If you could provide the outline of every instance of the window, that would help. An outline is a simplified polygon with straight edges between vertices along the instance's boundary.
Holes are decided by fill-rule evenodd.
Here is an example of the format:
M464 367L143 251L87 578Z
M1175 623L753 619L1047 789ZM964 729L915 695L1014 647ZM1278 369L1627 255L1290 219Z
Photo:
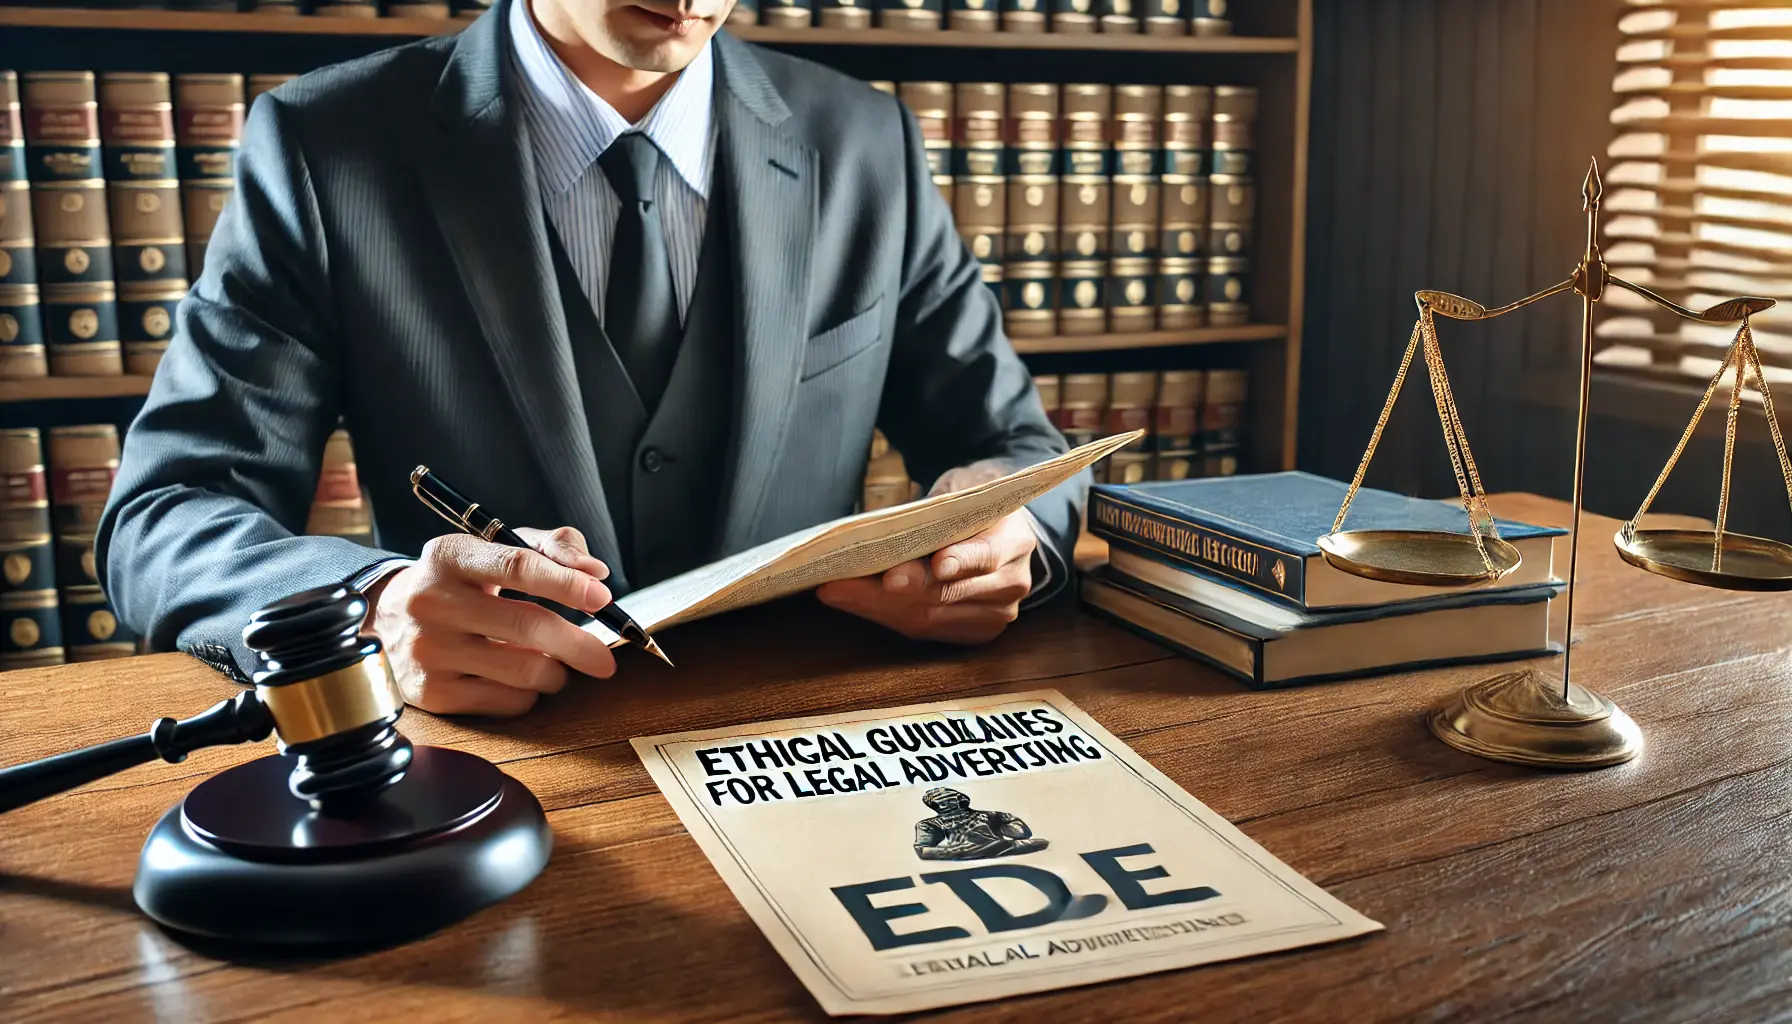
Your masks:
M1605 256L1612 272L1697 310L1727 295L1761 295L1779 299L1782 305L1754 319L1756 339L1770 385L1792 379L1792 2L1749 0L1627 0L1620 21L1621 37L1603 207ZM1596 338L1596 363L1625 372L1704 382L1715 372L1734 333L1730 328L1696 324L1655 309L1638 297L1622 290L1608 290Z

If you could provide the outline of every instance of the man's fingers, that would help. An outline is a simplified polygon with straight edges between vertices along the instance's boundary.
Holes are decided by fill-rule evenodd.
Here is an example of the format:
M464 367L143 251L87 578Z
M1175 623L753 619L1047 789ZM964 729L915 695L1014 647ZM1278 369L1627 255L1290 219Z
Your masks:
M991 572L1012 561L1031 554L1035 541L1030 527L1022 520L1017 523L1017 515L1006 518L995 526L968 539L942 549L934 554L931 560L931 569L934 576L947 581Z
M589 573L568 567L533 549L514 548L462 535L451 535L433 539L425 545L424 556L426 560L450 567L464 578L481 585L516 591L551 600L567 606L593 612L608 604L610 591Z
M1019 603L1031 590L1031 573L1028 564L1018 561L1008 563L994 572L968 576L940 584L933 596L936 603L941 606L968 603L1000 604Z
M566 665L537 651L462 633L431 633L420 636L411 644L410 655L426 672L445 675L462 674L480 677L512 687L542 693L557 693L568 681L569 671Z
M917 559L902 563L886 571L882 577L882 587L889 592L899 594L917 594L923 592L935 582L931 568L925 560Z
M553 530L542 530L524 527L516 528L515 532L526 541L558 563L589 574L599 580L607 579L609 572L607 565L590 554L588 544L582 533L574 528L564 526Z
M594 635L579 628L554 613L533 603L498 597L469 587L430 595L421 610L430 624L490 638L547 655L586 675L607 678L615 672L614 658L608 647Z
M540 694L532 690L520 689L471 675L442 673L426 675L416 686L417 692L411 693L409 684L403 687L408 702L431 713L449 715L461 714L506 717L520 715L533 707Z

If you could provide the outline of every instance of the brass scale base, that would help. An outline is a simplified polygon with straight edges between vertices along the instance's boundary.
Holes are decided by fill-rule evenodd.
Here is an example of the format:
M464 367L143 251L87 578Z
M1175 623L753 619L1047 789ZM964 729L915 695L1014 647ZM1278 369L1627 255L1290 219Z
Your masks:
M1431 587L1464 587L1496 582L1521 564L1518 549L1499 538L1451 392L1436 338L1434 315L1469 321L1494 317L1572 287L1583 299L1580 403L1577 427L1572 534L1566 592L1568 622L1560 677L1528 667L1472 683L1428 716L1431 732L1450 746L1484 758L1537 767L1590 769L1624 763L1641 753L1643 737L1635 722L1611 700L1571 680L1575 563L1579 545L1593 332L1593 308L1608 283L1623 287L1685 318L1706 323L1740 323L1736 338L1675 450L1640 509L1614 538L1620 556L1630 565L1680 581L1729 590L1792 591L1792 547L1779 541L1725 532L1732 458L1742 387L1748 379L1758 388L1791 504L1792 470L1750 329L1749 316L1775 305L1772 299L1741 297L1696 312L1608 273L1599 252L1597 216L1601 185L1595 160L1581 189L1588 223L1586 253L1570 280L1493 311L1461 297L1433 290L1415 293L1420 316L1396 380L1331 532L1317 541L1325 560L1342 571L1373 580ZM1422 349L1470 528L1468 533L1391 530L1342 530L1345 518L1363 479L1414 356ZM1666 481L1726 373L1733 368L1722 484L1715 530L1640 530L1636 525Z

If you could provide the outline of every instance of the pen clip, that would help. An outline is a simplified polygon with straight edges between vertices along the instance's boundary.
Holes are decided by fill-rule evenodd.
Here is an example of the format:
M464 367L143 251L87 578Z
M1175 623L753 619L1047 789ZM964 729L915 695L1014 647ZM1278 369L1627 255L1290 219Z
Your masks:
M442 499L423 486L429 475L428 467L419 465L411 475L413 493L425 506L465 533L474 533L470 518L473 511L479 507L475 502L463 511L456 511Z

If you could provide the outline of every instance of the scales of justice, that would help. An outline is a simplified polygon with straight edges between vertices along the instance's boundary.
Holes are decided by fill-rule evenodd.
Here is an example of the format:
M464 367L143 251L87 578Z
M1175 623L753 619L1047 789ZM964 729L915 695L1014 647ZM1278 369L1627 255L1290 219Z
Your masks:
M1492 310L1462 297L1429 289L1414 293L1419 315L1392 388L1330 532L1317 542L1327 562L1341 570L1373 580L1445 588L1487 584L1509 575L1521 563L1518 549L1499 537L1449 384L1435 326L1435 316L1468 321L1494 318L1569 289L1581 296L1583 311L1570 547L1565 595L1567 624L1559 680L1534 667L1508 672L1469 685L1430 715L1431 730L1450 746L1490 759L1543 767L1596 768L1627 762L1642 749L1642 732L1615 703L1571 678L1576 559L1580 542L1595 307L1611 284L1625 289L1692 321L1737 326L1735 338L1669 459L1637 512L1613 538L1620 556L1632 566L1680 581L1728 590L1775 591L1792 589L1792 544L1726 532L1734 444L1744 384L1751 380L1759 394L1791 504L1792 468L1751 330L1750 317L1775 305L1772 298L1736 296L1698 312L1609 273L1600 253L1598 215L1602 187L1595 158L1581 187L1587 221L1585 254L1569 279ZM1466 532L1343 529L1414 358L1421 350L1468 524ZM1675 466L1726 374L1731 373L1721 488L1712 530L1642 529L1637 526Z

